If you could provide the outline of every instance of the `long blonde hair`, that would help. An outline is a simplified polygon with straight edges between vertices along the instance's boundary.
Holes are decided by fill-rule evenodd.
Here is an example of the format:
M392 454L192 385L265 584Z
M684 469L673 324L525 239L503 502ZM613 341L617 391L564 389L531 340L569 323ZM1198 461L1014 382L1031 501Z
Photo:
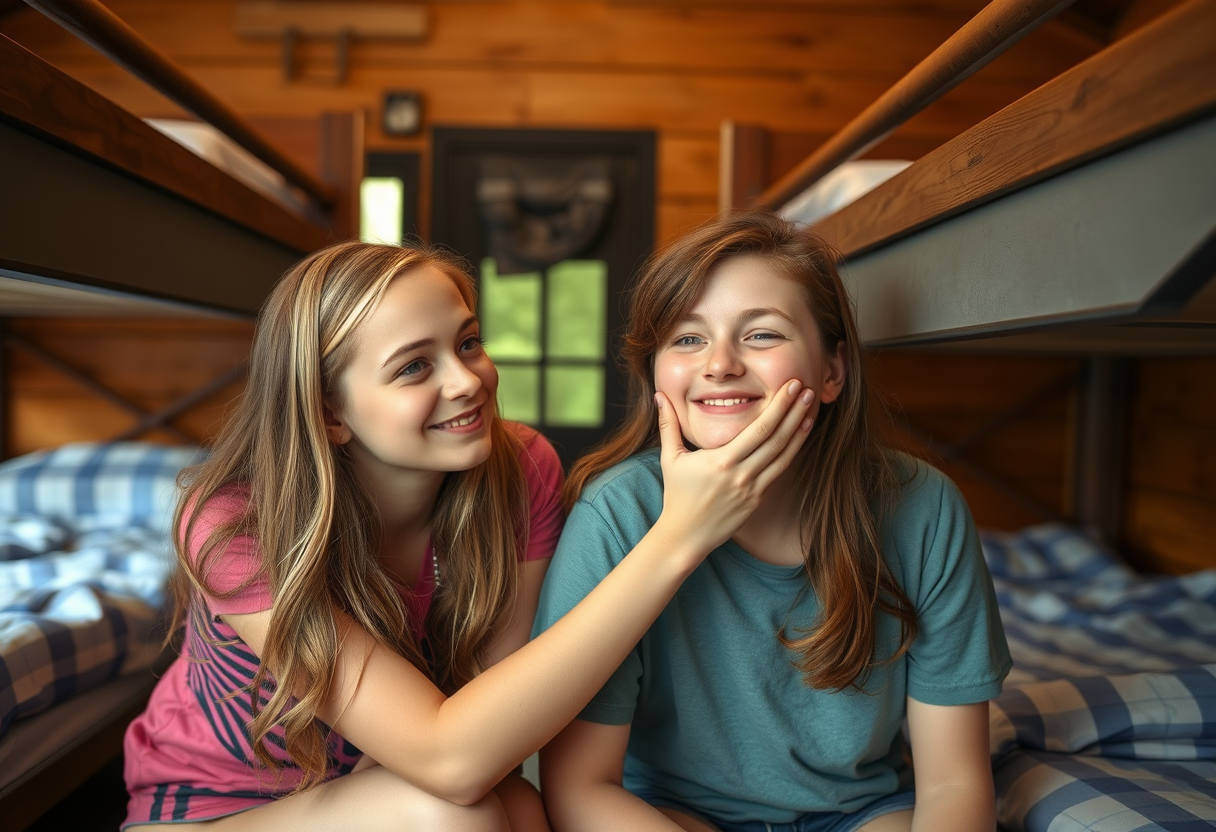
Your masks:
M342 610L379 641L392 647L447 691L459 687L479 672L494 634L510 613L518 587L518 554L526 543L527 493L520 460L520 442L495 413L490 424L492 447L488 460L470 470L446 475L433 516L433 547L443 555L443 574L427 621L432 662L424 660L399 593L378 563L381 530L374 504L360 484L351 460L328 440L324 427L324 403L337 401L338 379L355 354L353 331L375 307L390 282L423 265L433 266L451 278L471 310L476 308L473 281L458 259L440 250L346 242L315 252L287 271L259 312L246 389L233 415L222 430L207 461L185 472L174 524L179 568L174 583L175 610L172 631L182 623L199 592L225 597L208 583L209 570L237 534L256 539L274 603L269 630L251 691L258 692L271 666L277 685L263 708L256 694L250 733L256 761L271 768L278 765L265 744L276 725L284 727L287 753L302 771L301 790L323 779L328 765L327 734L315 717L330 688L339 644L334 609ZM198 539L194 527L208 502L233 485L249 488L248 509Z
M802 495L798 512L806 573L821 602L821 617L793 636L778 632L777 637L798 655L794 662L808 686L823 689L861 688L873 664L895 657L876 657L876 609L895 616L901 623L901 644L894 656L904 653L917 632L915 610L882 558L878 516L900 486L890 454L875 439L871 423L863 356L848 297L835 268L836 255L821 239L768 212L726 214L704 224L649 261L632 286L621 356L627 378L626 417L610 438L573 466L562 497L568 511L591 478L639 451L659 445L654 394L654 359L662 343L698 301L715 266L732 256L748 254L765 258L783 275L799 283L819 329L825 354L841 354L847 375L838 400L821 406L817 420L795 465L793 491Z

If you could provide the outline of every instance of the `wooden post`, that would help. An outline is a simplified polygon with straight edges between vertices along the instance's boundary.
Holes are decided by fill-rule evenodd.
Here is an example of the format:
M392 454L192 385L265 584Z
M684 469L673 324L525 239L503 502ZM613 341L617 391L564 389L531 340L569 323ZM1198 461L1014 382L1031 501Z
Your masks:
M764 126L739 124L728 120L722 123L720 132L719 171L719 188L718 209L724 211L751 206L762 193L768 182L768 131Z
M1123 485L1127 440L1130 362L1126 359L1095 355L1087 357L1083 363L1074 430L1074 509L1076 522L1097 539L1108 544L1116 544L1121 536Z
M8 459L8 449L10 445L9 429L10 425L10 416L9 412L10 400L8 354L6 347L6 333L9 319L0 316L0 460Z

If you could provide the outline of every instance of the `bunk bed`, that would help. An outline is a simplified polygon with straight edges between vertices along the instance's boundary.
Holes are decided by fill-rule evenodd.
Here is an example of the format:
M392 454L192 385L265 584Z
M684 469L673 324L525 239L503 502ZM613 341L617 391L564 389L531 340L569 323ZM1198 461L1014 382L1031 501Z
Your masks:
M0 160L0 345L29 347L3 328L5 316L197 317L253 318L273 283L292 262L334 240L356 236L363 161L362 113L329 113L308 117L240 118L93 0L31 3L206 123L147 124L0 35ZM167 578L168 528L176 471L198 458L199 449L113 441L71 444L0 463L0 588L9 605L1 629L21 651L0 661L0 760L0 830L22 829L118 753L127 722L138 714L171 653L159 652L164 623L154 614ZM142 414L132 434L163 425L197 394L159 412ZM267 167L259 176L276 180L285 201L248 180L249 165ZM216 147L228 158L240 157L244 172L217 167ZM38 573L55 579L41 591L27 585ZM66 626L75 617L91 622L92 629ZM4 413L4 377L0 372L0 413ZM166 134L187 131L185 145ZM234 152L224 134L243 149Z
M1127 444L1111 415L1119 411L1118 384L1112 383L1111 358L1216 354L1216 64L1216 1L1190 0L909 165L809 226L837 248L866 346L1068 354L1085 361L1076 436L1076 525L1046 525L982 537L1015 663L1004 691L989 707L999 826L1005 830L1195 830L1216 827L1216 567L1176 578L1135 574L1103 541L1117 538L1119 449ZM727 201L792 212L816 201L815 183L865 150L1066 3L997 1L863 114L777 182L769 185L746 149L759 146L754 130L726 128L723 192Z

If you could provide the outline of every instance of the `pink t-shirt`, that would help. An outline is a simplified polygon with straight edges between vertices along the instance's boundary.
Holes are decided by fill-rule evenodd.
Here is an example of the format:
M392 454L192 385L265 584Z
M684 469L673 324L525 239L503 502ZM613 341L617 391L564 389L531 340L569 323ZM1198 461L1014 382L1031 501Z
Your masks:
M130 799L125 827L142 823L187 822L223 816L258 806L291 792L299 781L299 772L285 752L282 728L270 732L267 745L284 766L276 771L255 766L248 729L252 716L252 692L248 689L259 667L259 659L218 616L257 612L273 606L255 539L241 535L211 561L208 586L224 592L246 585L230 598L206 597L189 611L181 655L160 680L144 713L131 723L124 739L125 773ZM530 496L529 538L520 560L536 560L552 556L564 518L560 503L562 466L545 437L521 424L507 423L525 444L521 458ZM434 588L433 553L429 544L415 587L400 589L420 641ZM248 489L232 488L210 500L196 527L197 540L205 539L210 515L218 522L244 509L248 499ZM332 731L328 738L330 765L327 780L350 772L361 756L360 750ZM273 683L267 680L259 693L264 704L273 692Z

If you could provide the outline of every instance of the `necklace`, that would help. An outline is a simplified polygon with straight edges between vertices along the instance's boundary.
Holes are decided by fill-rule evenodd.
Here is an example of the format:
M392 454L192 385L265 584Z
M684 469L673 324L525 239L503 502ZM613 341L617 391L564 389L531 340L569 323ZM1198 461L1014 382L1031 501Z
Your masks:
M440 576L439 553L432 549L433 572L434 586L437 589L440 585Z

